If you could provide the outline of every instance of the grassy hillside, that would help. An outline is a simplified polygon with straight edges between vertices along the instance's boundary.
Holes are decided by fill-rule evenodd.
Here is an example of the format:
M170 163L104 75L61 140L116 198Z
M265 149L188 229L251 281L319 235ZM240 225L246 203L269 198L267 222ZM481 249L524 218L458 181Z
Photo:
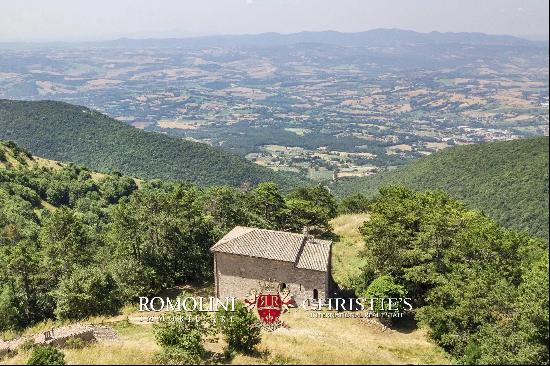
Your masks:
M360 191L370 197L375 196L380 187L388 185L405 185L415 189L442 189L465 201L472 207L482 210L503 225L527 231L540 236L548 237L548 194L549 190L548 167L549 141L548 137L462 146L447 149L409 164L394 171L386 172L372 177L342 180L335 185L334 191L338 196Z
M30 102L22 101L0 100L0 139L13 140L36 155L59 161L70 162L84 165L94 170L105 171L115 170L127 175L149 178L183 180L202 185L225 185L238 186L247 182L254 184L263 181L275 181L284 189L304 184L305 180L288 173L278 173L251 163L242 158L215 148L162 134L145 132L84 107L58 102L48 101Z

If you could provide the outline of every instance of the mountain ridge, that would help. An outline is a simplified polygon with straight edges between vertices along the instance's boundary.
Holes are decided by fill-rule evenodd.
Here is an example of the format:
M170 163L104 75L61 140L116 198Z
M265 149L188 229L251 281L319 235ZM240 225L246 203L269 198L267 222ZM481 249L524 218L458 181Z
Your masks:
M263 181L274 181L284 189L289 189L299 185L307 185L307 181L295 174L275 172L267 168L258 166L238 156L208 145L189 141L165 134L143 131L88 108L55 101L16 101L0 99L0 139L12 140L35 155L54 160L79 164L98 171L118 171L126 175L150 179L180 180L205 186L216 185L223 185L239 186L243 184L256 184Z
M243 34L215 35L192 37L144 38L135 38L123 37L111 40L100 41L66 42L0 42L0 46L24 46L41 45L58 46L83 45L99 47L204 47L222 46L233 47L266 46L286 46L295 44L310 43L326 44L348 46L375 46L404 45L408 43L427 44L444 44L453 43L479 45L524 46L548 47L548 42L530 40L510 35L496 35L477 32L446 32L432 31L427 33L395 28L377 28L359 32L343 32L331 30L321 31L305 31L293 33L266 32L255 34Z

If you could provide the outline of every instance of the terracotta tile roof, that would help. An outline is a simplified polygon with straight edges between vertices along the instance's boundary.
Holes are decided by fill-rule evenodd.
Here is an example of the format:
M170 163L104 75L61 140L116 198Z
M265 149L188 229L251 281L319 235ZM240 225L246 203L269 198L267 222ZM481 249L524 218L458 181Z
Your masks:
M246 227L237 226L227 234L210 249L213 252L219 252L295 263L296 267L320 271L327 271L329 263L331 247L331 242L329 241L314 239L313 237L300 234Z

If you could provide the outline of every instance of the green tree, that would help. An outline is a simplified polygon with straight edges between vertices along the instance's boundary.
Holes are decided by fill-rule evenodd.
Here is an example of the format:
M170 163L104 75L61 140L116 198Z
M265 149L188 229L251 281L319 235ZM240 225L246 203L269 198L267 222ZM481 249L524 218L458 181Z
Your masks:
M134 179L124 176L115 173L107 176L101 179L98 183L101 194L108 203L112 204L116 203L123 197L129 196L133 192L137 189L137 185Z
M47 201L55 206L68 205L70 201L69 198L69 192L70 192L69 188L65 182L57 180L53 180L55 181L50 182L46 191Z
M339 205L338 210L340 213L345 214L363 213L368 211L368 200L363 194L359 193L354 193L346 196L342 199Z
M404 304L402 300L406 297L406 290L403 285L396 284L391 276L386 275L374 279L368 287L364 295L365 298L370 299L374 299L373 303L374 307L373 312L386 312L390 313L395 312L399 313L404 311Z
M313 187L303 187L297 188L291 191L285 198L288 200L296 199L310 202L314 205L321 208L325 211L326 216L330 219L336 217L337 213L337 205L336 201L334 197L326 187L320 185Z
M122 304L119 288L113 277L102 269L95 267L85 267L74 271L71 275L62 279L57 290L53 291L56 303L55 315L60 319L65 319L76 320L98 315L115 315Z
M69 208L62 207L54 212L44 220L39 239L44 253L44 266L52 279L57 279L70 273L74 266L85 266L91 262L91 254L94 249L94 241L88 229L79 215Z
M399 186L381 189L380 196L370 204L370 218L361 229L365 242L364 256L367 264L363 270L363 278L368 279L375 275L391 275L397 284L404 286L416 305L416 319L429 327L431 337L453 355L468 362L482 358L489 346L484 346L504 339L509 316L515 313L514 306L515 299L522 291L522 283L529 283L525 279L525 273L535 254L548 251L548 243L501 227L480 212L469 210L462 203L451 198L443 192L415 192ZM533 321L526 328L536 329L537 337L524 338L525 350L535 346L548 337L548 325L543 321ZM485 363L505 359L509 362L515 362L513 358L506 358L506 353L500 352L502 358L490 356L483 358ZM548 273L547 268L541 267L540 273ZM479 341L482 334L487 336L485 341ZM364 289L365 285L357 284L358 289ZM548 307L543 303L535 307ZM544 289L544 282L538 285ZM516 341L519 333L514 333ZM505 348L505 341L500 347Z
M335 199L325 187L318 186L316 187L305 187L296 189L290 192L285 198L285 206L284 218L282 227L289 231L299 232L306 227L314 234L323 236L331 233L331 228L329 221L337 215L337 207Z
M259 183L256 188L251 191L250 196L250 209L263 219L266 224L267 228L273 229L277 229L281 228L281 221L285 204L284 199L277 185L271 182Z
M37 237L39 220L30 204L20 197L7 195L0 186L0 329L15 329L23 327L39 320L49 312L47 289L42 284L39 268L41 254L37 245Z
M463 362L467 364L549 364L548 336L549 320L548 309L549 305L548 300L549 283L548 276L548 252L545 252L526 269L513 304L508 312L501 314L495 323L489 323L482 326L479 332L469 343L466 348Z
M212 218L214 222L224 233L236 226L246 226L250 224L250 213L246 211L245 202L245 195L240 192L236 189L231 187L222 186L220 187L210 187L202 196L204 212Z
M111 212L111 224L107 235L115 257L119 259L129 257L139 264L139 270L146 269L155 281L154 289L161 289L182 282L204 281L212 277L212 258L209 249L215 238L214 224L203 215L198 189L185 186L177 185L167 190L156 188L143 188L133 194L128 201L119 203Z

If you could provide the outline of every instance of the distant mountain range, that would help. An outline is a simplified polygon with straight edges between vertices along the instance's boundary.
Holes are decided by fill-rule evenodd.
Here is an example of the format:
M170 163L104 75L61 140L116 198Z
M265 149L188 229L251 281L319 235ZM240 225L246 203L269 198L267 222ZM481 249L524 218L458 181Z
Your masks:
M410 44L460 44L514 46L529 46L548 47L548 41L533 41L507 35L491 35L474 32L439 32L421 33L409 30L393 29L375 29L367 31L352 33L347 33L334 31L302 32L289 34L269 33L238 35L227 35L181 38L162 38L136 39L124 38L108 41L76 43L51 42L42 44L50 46L59 46L82 45L100 47L140 48L147 47L174 47L191 48L214 47L270 47L309 43L318 44L327 44L343 46L368 46L372 47L399 46ZM35 43L0 43L0 47L32 45Z
M412 162L393 171L384 172L371 177L348 179L338 182L332 190L339 196L360 192L370 197L376 195L380 187L391 185L404 185L418 190L441 189L466 202L473 208L480 209L503 225L526 231L544 237L548 237L549 214L549 137L538 137L527 139L460 146L449 148Z
M214 147L159 133L143 131L90 109L61 102L47 101L28 102L24 101L0 100L0 140L12 140L35 155L64 162L72 162L99 171L117 171L123 174L142 178L176 180L180 180L205 186L214 185L222 185L239 186L246 183L255 184L264 181L274 181L286 190L309 182L295 174L278 172L254 164L238 156Z

